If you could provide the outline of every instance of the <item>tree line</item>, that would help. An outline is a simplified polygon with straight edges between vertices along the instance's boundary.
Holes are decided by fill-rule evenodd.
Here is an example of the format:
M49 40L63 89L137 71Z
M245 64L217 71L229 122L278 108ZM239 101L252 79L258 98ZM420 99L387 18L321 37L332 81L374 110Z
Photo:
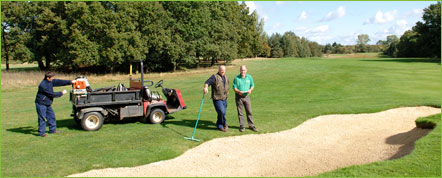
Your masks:
M377 52L382 51L388 55L396 57L440 57L440 2L430 6L424 10L423 22L418 22L414 27L399 38L394 36L388 36L386 41L381 40L375 45L368 45L369 37L365 34L358 35L357 45L342 45L337 43L322 45L299 36L292 32L287 32L283 34L275 33L270 36L264 31L264 20L258 18L256 11L250 12L245 3L231 2L175 2L171 1L159 2L99 2L95 1L79 2L72 2L10 1L1 3L2 9L1 36L2 40L2 61L6 62L7 69L10 60L25 62L36 62L41 70L61 70L67 72L76 72L84 70L98 72L109 72L126 71L130 62L140 59L144 61L149 71L172 71L187 68L192 68L207 64L212 66L220 60L228 62L236 58L257 57L318 57L325 53L334 53Z
M406 31L400 38L395 35L391 35L387 36L386 40L381 40L377 42L377 44L383 46L383 53L390 56L395 57L441 57L441 2L437 2L424 9L423 16L422 15L423 22L417 22L415 26L413 26L411 30Z
M268 47L264 48L266 53L265 56L274 58L287 57L318 57L322 56L321 47L318 43L307 40L306 38L297 36L294 32L288 31L290 32L286 32L282 35L278 33L274 33L269 38L266 34L264 37L268 43Z
M2 58L8 66L10 60L18 60L22 62L36 62L41 70L47 70L52 69L69 71L92 70L98 72L105 72L126 71L128 64L132 61L140 59L144 60L149 71L173 71L179 69L197 67L203 63L213 65L219 60L228 61L236 58L255 57L259 56L266 57L297 56L303 57L318 56L320 51L316 50L319 45L304 38L300 38L292 33L286 37L277 40L282 44L273 43L277 35L273 35L269 38L263 29L265 21L259 20L256 11L251 13L245 3L231 2L76 2L68 2L64 1L56 2L22 1L18 2L2 2Z
M262 28L256 12L250 13L245 3L232 2L89 2L48 2L26 1L22 2L2 2L2 57L7 61L11 59L26 62L37 62L40 70L57 69L68 69L75 72L83 68L93 68L108 72L127 70L128 63L135 60L144 59L149 71L171 71L182 68L195 67L203 61L209 61L212 65L219 60L231 60L235 58L252 57L257 56L262 53L264 42L260 35Z

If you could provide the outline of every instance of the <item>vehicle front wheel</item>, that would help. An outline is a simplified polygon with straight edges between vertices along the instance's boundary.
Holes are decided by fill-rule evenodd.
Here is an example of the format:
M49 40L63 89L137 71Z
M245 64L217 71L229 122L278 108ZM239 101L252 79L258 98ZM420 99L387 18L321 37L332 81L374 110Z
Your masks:
M165 120L165 114L163 110L158 108L156 109L155 109L150 113L149 120L152 124L156 124L161 123Z
M82 120L81 118L81 126L84 130L89 131L94 131L98 130L102 127L104 120L104 119L101 113L97 112L90 112L86 114L85 114L83 118Z

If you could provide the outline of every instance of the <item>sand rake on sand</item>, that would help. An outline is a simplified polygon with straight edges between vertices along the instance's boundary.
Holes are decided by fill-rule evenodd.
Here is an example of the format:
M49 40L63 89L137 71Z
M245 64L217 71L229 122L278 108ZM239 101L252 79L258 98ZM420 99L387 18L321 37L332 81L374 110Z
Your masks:
M199 142L200 140L194 138L195 133L199 119L202 107L204 102L204 98L205 94L203 94L203 95L199 111L198 115L194 129L193 133L191 138L187 137L183 137L186 139Z

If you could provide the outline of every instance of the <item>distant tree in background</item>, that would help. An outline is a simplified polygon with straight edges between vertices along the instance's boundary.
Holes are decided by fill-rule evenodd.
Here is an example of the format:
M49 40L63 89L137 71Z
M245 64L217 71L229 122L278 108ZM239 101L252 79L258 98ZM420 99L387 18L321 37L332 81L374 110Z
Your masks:
M387 40L385 42L385 48L386 46L384 53L386 55L393 56L397 56L398 49L399 39L396 35L389 35L388 37L387 35Z
M406 31L399 39L393 35L388 36L386 41L384 42L386 46L384 49L384 54L394 57L441 57L441 44L440 46L441 38L441 3L437 2L424 9L424 13L422 18L425 22L417 22L415 26L410 30Z
M281 45L281 40L282 38L280 34L278 33L274 33L276 34L272 34L272 35L269 39L269 46L271 49L270 53L270 57L277 58L283 57L284 53L282 48Z
M358 51L359 52L367 52L368 50L367 51L367 46L366 46L367 44L370 40L368 35L366 34L362 34L358 35L358 37L357 44L359 48Z

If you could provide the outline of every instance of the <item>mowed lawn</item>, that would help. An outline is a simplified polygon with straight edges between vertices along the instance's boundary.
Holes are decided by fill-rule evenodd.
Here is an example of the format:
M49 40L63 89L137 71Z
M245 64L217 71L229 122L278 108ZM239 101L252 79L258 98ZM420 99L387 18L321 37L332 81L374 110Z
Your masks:
M34 102L37 86L12 89L1 89L1 177L62 176L102 168L135 166L173 158L198 145L215 138L256 133L249 130L241 134L238 130L239 126L234 99L234 92L230 90L227 113L229 132L225 133L215 130L216 114L211 100L206 97L195 136L202 142L195 142L183 139L192 135L201 100L203 83L215 70L207 70L207 72L155 75L146 75L148 79L156 81L164 79L164 87L180 89L188 108L183 111L172 114L170 119L161 124L143 124L134 119L128 119L120 123L106 123L99 131L91 132L83 131L70 116L72 106L67 95L55 100L53 106L56 114L58 129L62 133L42 138L37 136L37 120ZM239 65L246 64L255 81L255 89L251 96L255 124L260 129L260 133L267 133L290 129L315 116L329 114L368 113L406 106L419 106L423 105L441 107L441 71L440 60L374 58L310 58L306 59L294 58L251 60L238 62L227 67L227 75L233 81L234 76L239 75ZM91 83L93 89L120 83L128 84L127 80L122 81L104 81L100 83ZM430 176L416 171L407 176ZM71 87L61 87L54 90L60 91ZM398 165L406 169L410 165Z

